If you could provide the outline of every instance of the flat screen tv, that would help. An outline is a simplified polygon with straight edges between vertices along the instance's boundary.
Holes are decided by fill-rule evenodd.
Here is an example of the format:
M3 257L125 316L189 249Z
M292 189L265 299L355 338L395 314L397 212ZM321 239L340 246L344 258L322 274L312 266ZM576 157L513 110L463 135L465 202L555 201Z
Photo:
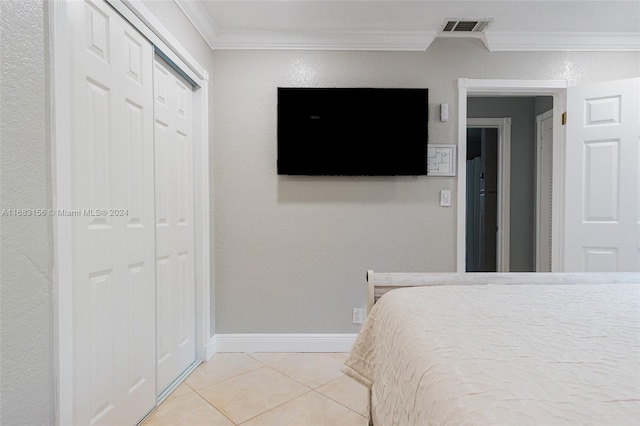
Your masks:
M395 89L377 88L278 88L277 131L277 170L280 175L412 176L427 175L428 115L428 88Z

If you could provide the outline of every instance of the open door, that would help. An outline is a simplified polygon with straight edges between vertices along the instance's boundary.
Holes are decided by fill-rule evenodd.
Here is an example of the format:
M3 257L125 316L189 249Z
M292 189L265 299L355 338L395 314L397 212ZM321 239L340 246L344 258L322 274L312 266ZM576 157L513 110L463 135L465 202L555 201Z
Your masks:
M536 252L536 272L551 272L553 260L552 255L552 242L553 236L552 229L553 207L553 109L536 116Z
M565 173L564 272L576 272L640 271L640 216L639 212L640 188L640 78L636 78L567 88L566 164Z

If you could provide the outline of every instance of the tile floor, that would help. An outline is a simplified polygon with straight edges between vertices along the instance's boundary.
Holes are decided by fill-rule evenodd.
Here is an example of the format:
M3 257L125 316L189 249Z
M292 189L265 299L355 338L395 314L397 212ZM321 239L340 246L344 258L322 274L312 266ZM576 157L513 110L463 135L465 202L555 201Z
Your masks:
M348 354L337 353L221 353L215 355L210 361L199 366L152 414L142 425L147 426L167 425L174 426L226 425L259 426L367 426L368 396L366 388L343 374L341 369Z

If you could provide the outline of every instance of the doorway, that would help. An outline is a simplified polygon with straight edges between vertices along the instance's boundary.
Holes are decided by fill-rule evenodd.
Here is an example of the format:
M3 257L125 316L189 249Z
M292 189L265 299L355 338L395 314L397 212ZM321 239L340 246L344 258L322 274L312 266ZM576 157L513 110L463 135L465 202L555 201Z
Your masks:
M504 255L497 261L497 269L479 268L484 271L511 272L532 272L536 270L535 253L536 241L535 236L537 224L536 204L536 111L547 111L553 108L552 97L538 96L477 96L468 98L468 115L472 117L467 119L467 127L480 123L489 127L497 126L504 120L509 119L510 136L507 144L500 144L498 149L500 160L497 164L499 172L497 194L499 216L497 230L502 245L498 243L498 248ZM487 203L495 195L485 191ZM491 117L481 119L476 117Z
M469 116L478 117L468 106L477 97L497 98L532 97L542 96L549 97L553 106L553 137L560 143L553 145L553 155L554 163L552 176L554 187L560 189L553 193L554 207L561 216L563 207L563 176L561 171L563 142L560 123L561 113L566 103L565 97L566 81L502 80L484 80L458 79L458 111L460 119L458 125L458 170L457 249L457 272L466 272L467 248L467 219L467 175L466 165L467 157L467 127L469 127ZM526 245L528 252L524 257L531 264L524 267L518 261L514 264L512 254L514 250L512 242L519 242L523 226L513 223L513 219L523 219L520 214L514 214L513 210L504 218L510 226L504 226L511 231L510 238L504 240L509 246L505 248L504 253L509 262L509 267L504 269L495 268L499 271L533 271L535 267L535 243L533 225L535 221L535 171L535 116L532 112L530 136L533 140L530 147L532 162L530 173L531 184L527 190L532 196L531 205L523 211L530 216L524 223L528 223L531 228L531 241ZM512 199L509 206L523 207L518 201L522 192L513 187L511 175L504 182L511 187L506 193L511 193ZM553 239L553 264L560 264L557 258L562 251L559 245L561 240ZM511 162L523 152L518 148L512 148ZM556 231L560 226L554 210L552 229ZM512 110L493 116L500 117L510 116ZM520 137L514 134L511 140L518 142ZM512 172L517 167L512 163ZM517 172L523 172L519 167Z
M487 256L487 250L491 252L495 260L485 259L488 264L479 268L478 263L464 267L467 272L510 272L510 245L511 233L510 229L511 193L511 118L507 117L500 118L467 118L467 151L471 144L479 141L479 145L471 146L471 154L467 153L467 160L473 158L477 152L479 146L481 154L483 138L485 145L485 158L490 157L489 163L485 162L485 169L488 165L491 176L486 176L486 169L481 177L491 179L490 188L484 188L483 192L488 198L483 195L483 203L489 202L488 209L483 208L482 214L488 214L489 218L485 216L477 223L482 223L484 227L484 235L480 240L488 247L483 247L481 256ZM477 134L481 139L469 142L469 129L478 129ZM481 249L472 247L465 248L469 257L479 259L474 251ZM467 213L467 220L480 220L474 216L479 209ZM466 235L472 239L473 232L483 229L476 226ZM478 161L479 165L482 161L482 155ZM495 138L495 144L489 141ZM486 235L490 228L490 235Z
M466 272L497 272L498 202L498 128L467 127L467 212L466 216L467 228L466 240L467 244L466 265Z

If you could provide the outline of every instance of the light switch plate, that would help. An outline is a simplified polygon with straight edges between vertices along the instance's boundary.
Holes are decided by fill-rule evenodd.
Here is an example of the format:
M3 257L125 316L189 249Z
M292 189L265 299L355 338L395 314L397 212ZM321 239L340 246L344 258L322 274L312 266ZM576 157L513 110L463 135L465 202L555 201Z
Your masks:
M451 206L451 191L449 190L441 190L440 193L440 206L447 207Z
M442 122L447 122L449 117L449 111L448 104L446 103L444 103L440 105L440 113L441 117L440 118Z

